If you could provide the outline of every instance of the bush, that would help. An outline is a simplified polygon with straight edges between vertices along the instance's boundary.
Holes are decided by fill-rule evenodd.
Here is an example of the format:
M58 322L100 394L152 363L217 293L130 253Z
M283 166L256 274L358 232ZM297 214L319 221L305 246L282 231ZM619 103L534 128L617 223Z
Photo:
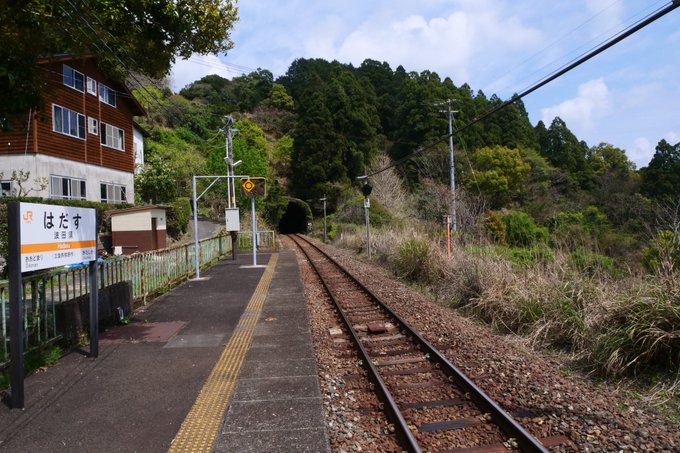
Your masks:
M639 288L634 289L619 299L609 314L599 325L599 332L589 358L600 369L611 374L635 373L648 370L678 370L680 366L680 283L677 279L650 279Z
M526 213L519 211L511 210L502 217L502 222L505 228L505 235L508 244L517 247L527 247L539 242L545 242L548 238L548 231L545 227L541 227L535 224L534 220Z
M398 253L397 257L393 260L392 264L397 275L402 278L413 281L417 281L421 279L426 279L427 275L429 248L429 243L424 239L410 239L403 242L399 247Z
M485 231L490 239L495 243L501 245L507 245L505 230L505 227L498 215L493 211L486 211L484 219L482 223Z
M329 241L333 241L337 235L338 231L338 227L336 223L334 221L330 220L334 217L332 216L328 216L327 222L328 220L327 228L328 228L327 232L327 236Z
M511 261L514 265L522 268L526 268L540 264L548 263L553 261L555 257L554 251L544 244L538 244L530 248L514 248L500 247L499 251Z
M654 273L659 273L663 275L670 275L676 272L680 271L680 233L666 230L657 233L657 235L650 241L648 246L643 253L643 264L648 271Z
M181 197L170 203L173 209L168 210L166 215L167 221L166 228L167 226L167 234L174 239L178 239L186 233L189 221L192 215L191 200L188 198Z
M588 245L590 234L586 227L583 213L579 212L560 212L550 220L551 232L551 237L552 243L556 246L561 246L569 250Z
M572 265L585 274L592 276L604 274L613 277L620 277L622 273L616 266L613 258L597 254L588 253L583 251L579 250L572 252L570 257Z

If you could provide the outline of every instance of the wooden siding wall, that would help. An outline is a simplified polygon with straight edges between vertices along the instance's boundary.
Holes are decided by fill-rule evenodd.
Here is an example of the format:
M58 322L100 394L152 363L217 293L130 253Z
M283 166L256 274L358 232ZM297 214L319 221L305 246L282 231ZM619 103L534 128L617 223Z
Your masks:
M44 109L34 114L27 151L105 167L132 173L134 169L133 120L132 108L126 94L119 92L120 88L104 78L97 68L93 59L80 60L76 59L61 63L52 63L40 65L47 75L47 83L44 96L45 104ZM53 131L53 103L85 115L85 140ZM12 119L13 132L0 132L0 154L11 154L24 153L26 149L26 123L28 117L27 113ZM124 130L124 151L104 146L100 142L102 122ZM116 96L116 108L100 101L99 97L87 93L87 76L96 79L98 88L102 80L106 86L117 91ZM84 74L84 94L63 84L62 69L63 63ZM96 118L99 123L99 135L90 134L87 130L87 117Z
M32 153L35 148L34 138L35 119L35 112L32 112L31 121L29 125L29 111L24 114L12 116L9 121L11 130L5 132L0 127L0 154L17 154L27 152ZM8 173L3 176L8 179Z

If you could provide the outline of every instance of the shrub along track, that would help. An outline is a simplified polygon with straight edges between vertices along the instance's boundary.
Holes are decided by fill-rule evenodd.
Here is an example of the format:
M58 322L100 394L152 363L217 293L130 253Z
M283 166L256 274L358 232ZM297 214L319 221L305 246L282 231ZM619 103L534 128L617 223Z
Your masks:
M616 394L615 390L597 387L588 380L575 376L567 376L555 361L525 349L511 338L497 336L485 328L475 325L387 277L384 272L334 248L323 246L333 257L351 269L354 275L381 297L388 299L395 312L422 333L425 339L442 351L448 360L456 364L479 386L505 410L515 415L530 433L540 438L566 436L572 441L549 449L553 451L676 451L680 446L680 439L675 424L657 417L652 411L643 409L641 403L627 401ZM398 451L397 439L390 431L390 423L379 409L380 404L370 389L365 373L359 366L359 358L344 345L343 337L331 336L329 328L340 324L336 314L331 308L318 279L302 256L298 254L312 325L322 390L326 399L327 426L334 451ZM284 246L292 247L290 240L284 237ZM435 410L432 414L439 419L442 414ZM411 389L410 396L422 390Z

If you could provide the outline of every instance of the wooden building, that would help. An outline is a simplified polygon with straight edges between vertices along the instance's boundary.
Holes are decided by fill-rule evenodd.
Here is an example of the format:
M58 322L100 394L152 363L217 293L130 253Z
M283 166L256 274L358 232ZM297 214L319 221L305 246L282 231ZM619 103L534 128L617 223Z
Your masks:
M11 131L0 131L0 173L3 193L65 199L76 199L114 203L134 202L134 183L135 158L133 134L133 117L146 114L126 86L108 80L97 67L95 56L62 55L39 61L38 68L46 82L43 94L45 104L41 111L32 110L10 119ZM22 185L23 194L11 178L12 172L30 172L30 178Z

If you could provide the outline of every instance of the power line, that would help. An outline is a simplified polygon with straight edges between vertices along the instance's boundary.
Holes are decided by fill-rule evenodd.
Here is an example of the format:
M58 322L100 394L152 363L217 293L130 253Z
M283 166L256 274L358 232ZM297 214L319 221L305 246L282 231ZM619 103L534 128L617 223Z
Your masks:
M523 98L603 52L633 34L671 12L680 6L680 0L672 0L671 3L652 14L623 30L619 33L615 35L609 40L544 78L527 89L476 117L450 134L441 137L434 142L424 147L419 148L408 154L382 169L376 171L366 176L373 176L401 164L414 156L434 147L451 136L460 133L513 103Z
M533 59L547 50L552 48L569 36L573 34L595 19L613 6L621 2L621 0L616 0L593 15L585 21L553 41L541 49L525 59L520 63L514 66L511 70L507 70L507 68L503 71L505 75L511 74ZM546 70L552 65L558 62L558 58L544 64L530 73L524 75L517 83L521 82L528 79L541 71ZM567 56L575 53L584 47L589 43L593 42L610 33L616 27L611 27L591 39L586 43L568 52L565 56ZM633 14L624 20L626 22L630 21L644 14L656 7L655 5L647 5L647 6ZM512 85L509 84L501 89L493 91L500 92L506 92ZM496 82L500 81L499 77L488 86L493 87ZM656 3L661 3L665 0L657 0Z

